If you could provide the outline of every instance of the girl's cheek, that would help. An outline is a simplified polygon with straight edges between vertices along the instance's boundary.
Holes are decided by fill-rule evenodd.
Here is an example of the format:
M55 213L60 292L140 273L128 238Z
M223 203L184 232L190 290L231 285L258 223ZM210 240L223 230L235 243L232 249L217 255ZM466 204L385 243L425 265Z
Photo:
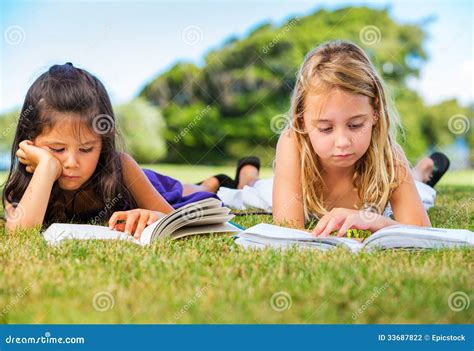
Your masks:
M312 144L313 149L317 155L324 158L329 152L330 150L330 144L329 140L323 140L326 138L319 137L314 134L310 136L311 146Z

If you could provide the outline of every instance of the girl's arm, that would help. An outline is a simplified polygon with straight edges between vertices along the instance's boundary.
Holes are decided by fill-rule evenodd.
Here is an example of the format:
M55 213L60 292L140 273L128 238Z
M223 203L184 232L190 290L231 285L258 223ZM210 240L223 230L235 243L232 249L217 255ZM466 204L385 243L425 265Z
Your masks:
M174 210L172 207L153 186L143 171L132 157L124 152L120 154L123 172L125 186L129 189L139 208L157 211L167 214Z
M12 230L19 228L32 228L43 223L44 218L53 185L62 172L62 167L58 160L53 157L42 159L38 164L34 172L29 184L18 205L15 207L7 201L5 202L6 220L6 230Z
M291 132L283 132L280 137L277 145L275 166L274 173L273 196L273 219L276 224L289 225L300 228L304 228L304 213L300 166L300 157L298 151L296 139Z
M423 206L421 199L419 195L413 178L407 164L403 164L398 167L398 174L400 178L400 184L394 191L390 199L390 203L393 211L396 222L402 224L406 224L420 226L425 226L432 227L426 211Z

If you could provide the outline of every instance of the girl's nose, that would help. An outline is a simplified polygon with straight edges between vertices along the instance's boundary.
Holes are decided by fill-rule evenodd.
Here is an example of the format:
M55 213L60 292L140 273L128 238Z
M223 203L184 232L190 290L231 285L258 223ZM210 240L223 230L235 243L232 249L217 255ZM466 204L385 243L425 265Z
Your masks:
M74 153L72 153L68 155L63 163L64 167L67 168L77 168L79 164L77 160L77 158Z
M343 149L348 147L351 145L352 141L350 136L345 134L346 133L340 133L336 138L335 146L338 148Z

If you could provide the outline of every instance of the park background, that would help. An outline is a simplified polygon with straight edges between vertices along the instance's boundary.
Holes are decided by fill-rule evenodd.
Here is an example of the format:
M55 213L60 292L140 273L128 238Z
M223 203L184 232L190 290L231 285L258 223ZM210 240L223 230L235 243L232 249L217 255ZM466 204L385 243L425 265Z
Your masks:
M261 158L265 166L271 166L278 137L284 126L297 71L306 53L319 44L334 39L351 40L364 48L385 80L405 129L399 138L411 163L433 150L443 150L452 160L452 169L469 168L473 163L472 149L474 138L472 127L473 95L473 46L472 5L469 1L441 2L410 2L398 1L385 3L305 2L282 1L278 2L143 2L91 1L13 2L6 1L2 10L2 72L0 102L0 151L6 165L22 101L30 84L51 65L71 62L94 73L103 81L111 96L127 150L142 164L231 165L243 155L253 154Z

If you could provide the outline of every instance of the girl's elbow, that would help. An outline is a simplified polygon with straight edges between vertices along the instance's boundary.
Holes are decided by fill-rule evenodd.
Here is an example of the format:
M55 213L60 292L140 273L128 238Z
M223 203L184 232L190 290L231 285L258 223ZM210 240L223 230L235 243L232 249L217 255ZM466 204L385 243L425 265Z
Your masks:
M20 222L16 221L7 221L5 224L5 230L8 232L14 232L20 230L36 229L36 228L40 227L42 223L30 222L24 221Z

